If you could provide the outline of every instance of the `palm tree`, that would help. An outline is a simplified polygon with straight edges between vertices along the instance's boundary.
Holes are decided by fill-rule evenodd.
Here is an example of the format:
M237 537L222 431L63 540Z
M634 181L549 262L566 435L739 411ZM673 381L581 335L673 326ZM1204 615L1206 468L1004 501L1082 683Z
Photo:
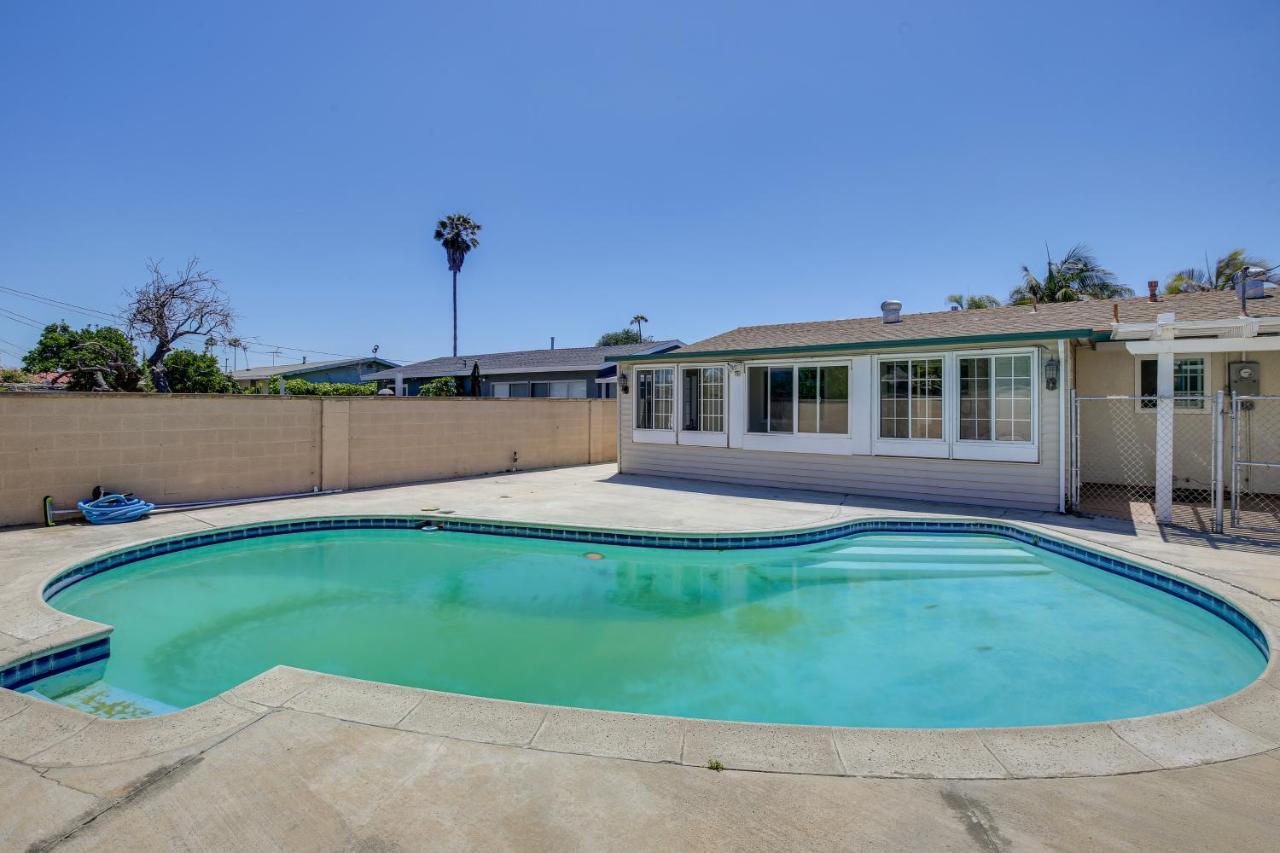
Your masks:
M476 236L483 227L464 214L452 214L438 221L433 237L446 249L448 267L452 273L453 283L453 357L458 355L457 338L457 277L462 268L466 255L480 244Z
M209 355L218 342L216 338L212 336L210 336L205 339L204 346L204 354Z
M946 301L949 305L953 305L962 310L973 310L999 307L1001 303L998 298L990 295L975 295L951 294L946 297Z
M1028 304L1079 301L1089 299L1115 299L1134 295L1132 289L1117 283L1115 274L1102 267L1084 244L1077 244L1060 260L1055 262L1048 256L1045 277L1039 279L1026 265L1022 267L1023 283L1011 291L1009 299L1010 304Z
M1244 249L1235 249L1225 256L1218 258L1214 267L1210 269L1207 256L1204 269L1189 268L1181 270L1171 275L1166 282L1165 290L1168 294L1232 289L1240 272L1249 269L1263 270L1270 273L1272 265L1262 258L1247 256ZM1274 273L1262 276L1265 280L1276 282L1280 277Z
M637 333L640 337L643 342L642 324L650 321L648 319L644 314L635 314L630 322L635 324L637 328Z
M238 351L245 347L244 341L237 337L232 337L224 340L224 345L231 350L232 358L233 362L232 367L233 372L237 369L238 361L237 362ZM246 367L247 365L247 350L246 352Z

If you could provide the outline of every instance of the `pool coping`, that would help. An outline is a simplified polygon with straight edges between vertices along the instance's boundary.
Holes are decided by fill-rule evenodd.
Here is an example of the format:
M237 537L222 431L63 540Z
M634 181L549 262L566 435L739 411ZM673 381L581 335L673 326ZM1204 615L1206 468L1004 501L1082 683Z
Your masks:
M29 736L6 737L0 729L0 755L44 767L81 766L136 759L194 745L225 729L229 733L269 713L299 712L428 735L546 751L702 767L714 762L726 769L843 776L961 779L1039 778L1115 775L1221 762L1280 748L1280 671L1275 615L1268 616L1239 590L1177 567L1141 558L1029 522L965 516L934 518L890 514L779 531L716 534L552 525L424 513L326 516L251 523L163 537L96 553L45 576L33 591L36 606L74 620L48 636L0 653L0 673L30 665L17 684L104 656L111 628L54 611L45 599L77 579L149 556L251 536L324 529L426 526L468 532L651 547L753 548L803 544L873 530L966 530L1004 535L1073 556L1133 567L1152 576L1133 578L1161 589L1161 577L1228 607L1256 629L1269 660L1262 674L1243 690L1206 704L1155 715L1092 723L1002 728L934 729L861 728L719 721L563 707L468 696L341 677L284 666L275 667L200 704L165 715L135 720L106 719L6 690L0 692L0 727L16 727ZM96 570L70 579L87 566Z

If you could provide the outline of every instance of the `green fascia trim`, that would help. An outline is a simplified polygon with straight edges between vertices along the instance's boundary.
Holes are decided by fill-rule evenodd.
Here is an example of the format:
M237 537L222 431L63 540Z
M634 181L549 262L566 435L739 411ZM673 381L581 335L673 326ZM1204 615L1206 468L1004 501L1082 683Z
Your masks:
M1110 334L1089 328L1050 331L1011 333L988 335L907 339L891 341L867 341L838 344L825 344L784 347L755 348L682 353L678 351L657 354L607 357L606 362L646 362L680 360L704 360L708 358L822 352L850 352L911 347L958 345L974 345L1052 339L1083 338L1096 341L1109 339Z

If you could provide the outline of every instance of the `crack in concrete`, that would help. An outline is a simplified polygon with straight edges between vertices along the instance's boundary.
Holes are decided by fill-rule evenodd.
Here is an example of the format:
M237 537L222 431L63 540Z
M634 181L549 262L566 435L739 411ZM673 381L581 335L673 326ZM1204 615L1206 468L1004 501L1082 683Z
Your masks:
M102 802L73 819L71 827L65 831L33 843L27 848L29 853L42 853L56 848L76 835L106 814L176 782L180 774L188 771L203 761L205 756L212 750L276 712L272 711L261 715L230 731L203 749L169 764L164 765L144 775L122 797L104 798ZM57 779L48 779L58 784L64 784ZM72 790L81 790L69 785L63 785ZM119 762L104 762L105 765ZM42 778L48 778L41 773Z
M999 830L989 810L985 805L954 787L946 787L939 792L943 803L958 816L967 834L987 853L999 853L1011 849L1011 843Z

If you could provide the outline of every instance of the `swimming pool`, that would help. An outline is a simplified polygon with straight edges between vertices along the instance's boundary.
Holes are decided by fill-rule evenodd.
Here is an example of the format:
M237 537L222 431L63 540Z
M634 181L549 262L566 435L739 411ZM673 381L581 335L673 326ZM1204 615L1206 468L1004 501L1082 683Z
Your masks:
M93 574L52 594L49 603L68 613L115 626L109 653L89 684L62 676L37 687L71 704L113 712L102 696L125 697L144 712L185 707L211 697L279 663L341 675L487 697L598 709L754 722L897 727L1017 726L1092 721L1150 714L1208 702L1243 688L1265 668L1265 655L1240 629L1191 601L1022 541L984 533L871 532L793 546L720 550L641 547L417 529L339 529L260 536L152 556Z

